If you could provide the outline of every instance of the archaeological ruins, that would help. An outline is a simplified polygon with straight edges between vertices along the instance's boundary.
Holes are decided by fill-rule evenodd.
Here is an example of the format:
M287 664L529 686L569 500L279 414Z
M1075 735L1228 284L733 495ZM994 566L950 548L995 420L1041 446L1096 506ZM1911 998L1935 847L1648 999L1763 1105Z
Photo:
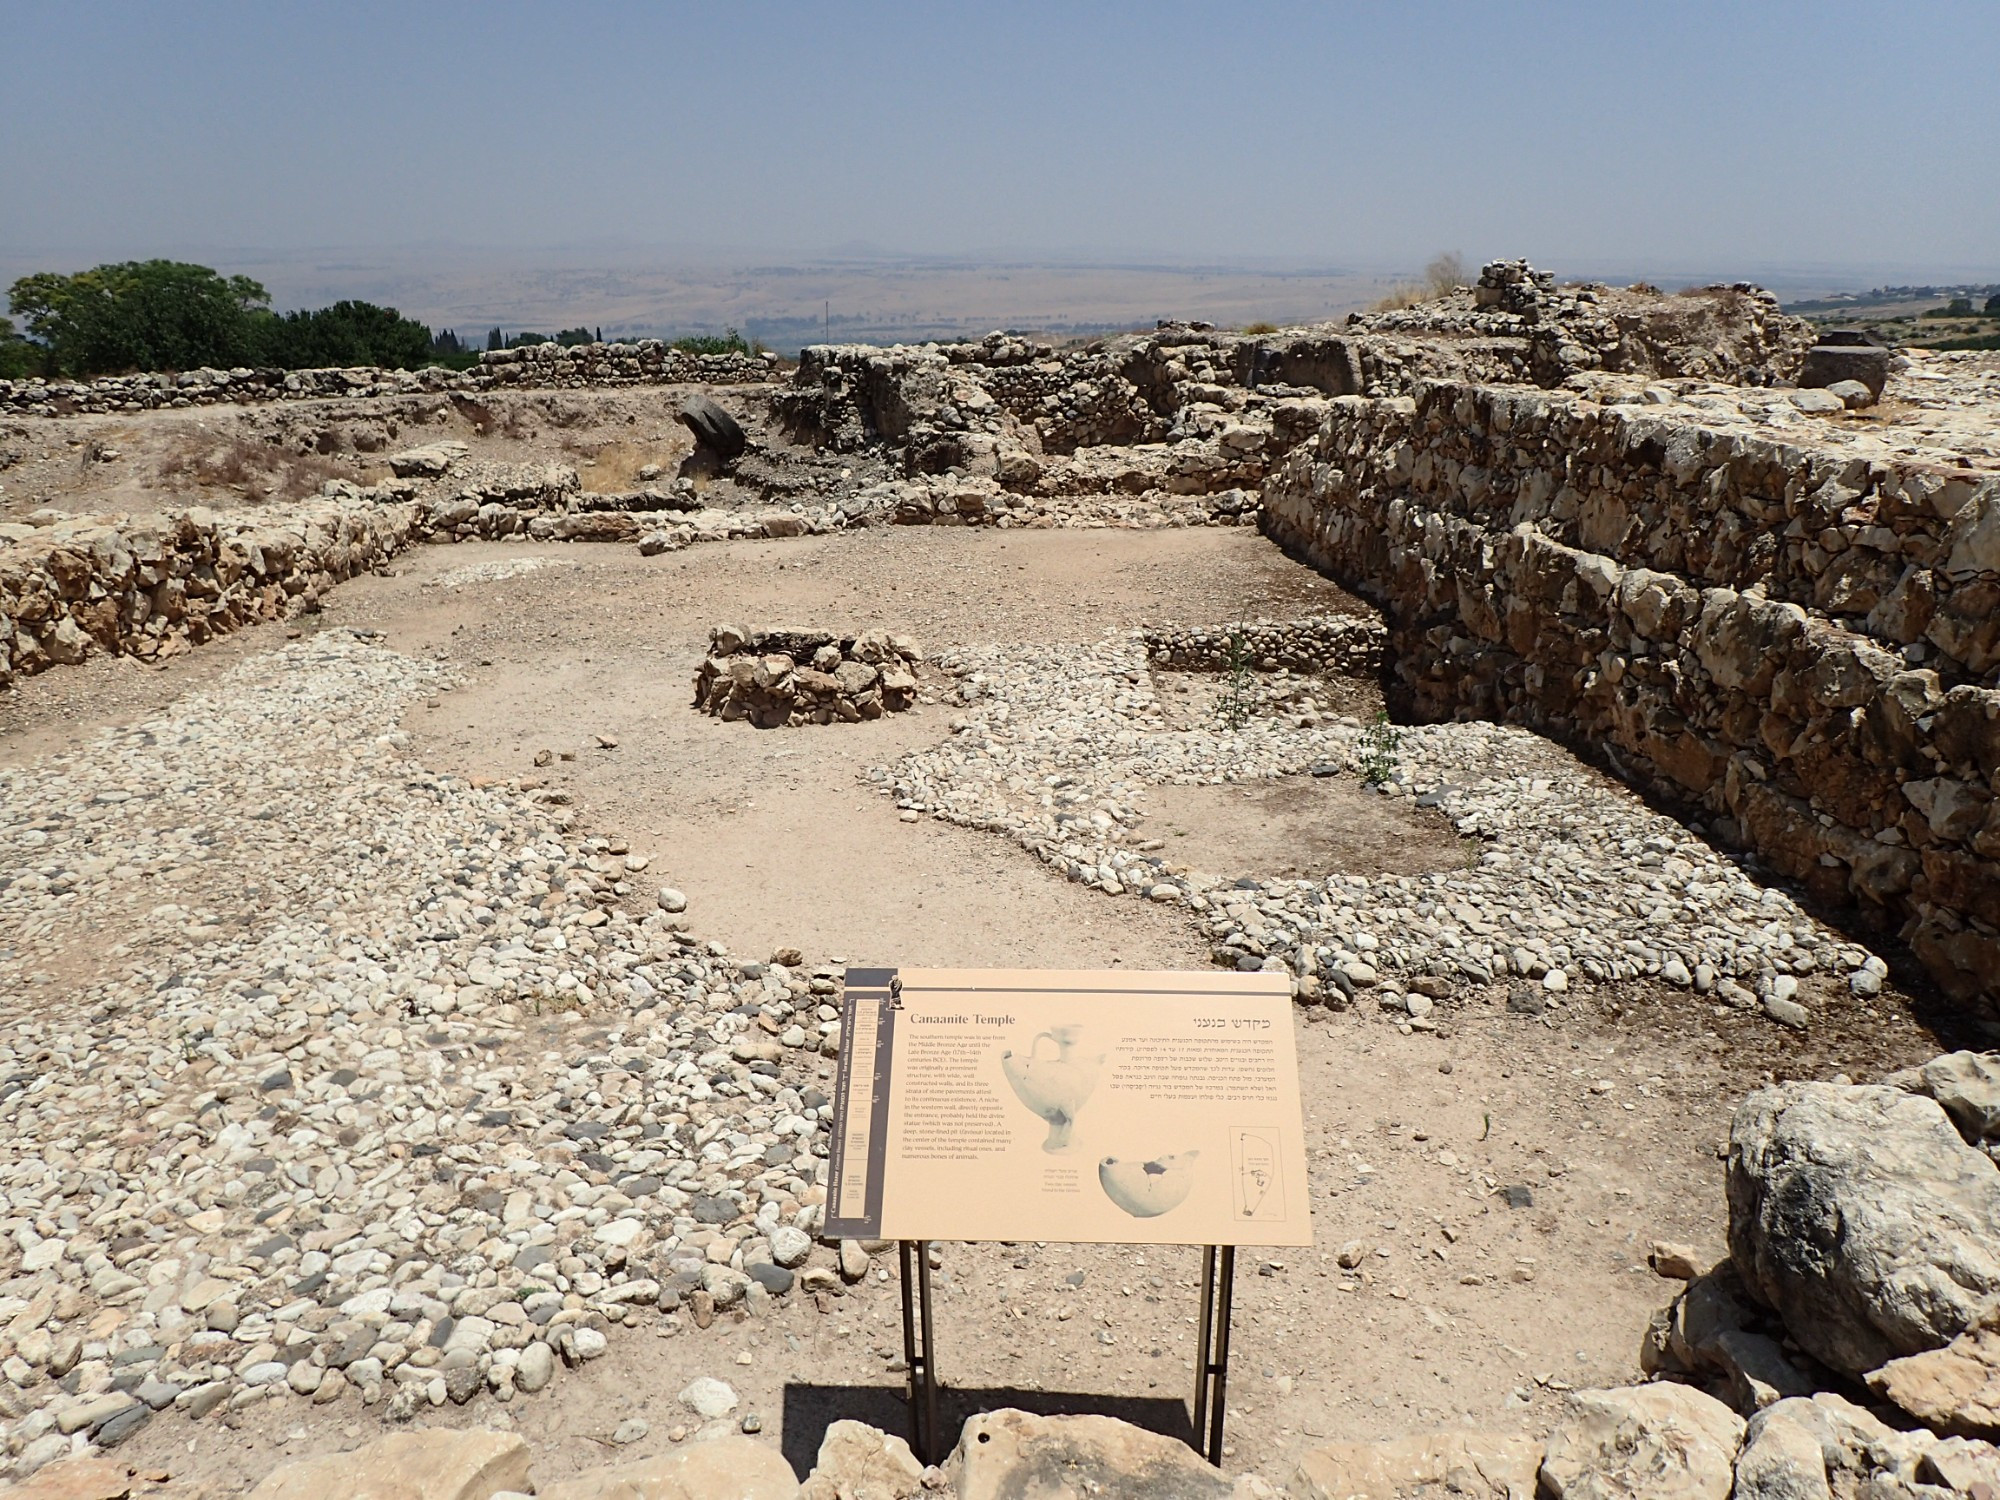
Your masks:
M1259 335L1183 322L1061 349L1012 333L965 343L698 357L653 342L496 350L470 370L189 371L0 386L0 1469L23 1496L807 1496L1783 1497L2000 1496L2000 764L2000 355L1889 350L1814 329L1744 283L1681 292L1569 284L1516 260L1437 300ZM1037 1244L935 1245L951 1435L937 1454L907 1447L896 1246L826 1236L827 1168L846 968L891 964L1259 971L1292 988L1317 1242L1243 1260L1229 1447L1218 1471L1184 1443L1195 1364L1193 1251Z

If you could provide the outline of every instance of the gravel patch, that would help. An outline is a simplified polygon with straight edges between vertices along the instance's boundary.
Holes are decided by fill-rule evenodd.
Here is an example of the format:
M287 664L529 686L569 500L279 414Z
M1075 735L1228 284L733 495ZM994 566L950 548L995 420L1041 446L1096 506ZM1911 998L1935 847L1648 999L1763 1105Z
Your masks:
M334 630L255 659L148 721L0 775L0 1323L0 1407L11 1452L36 1454L77 1432L108 1446L169 1405L202 1413L270 1400L329 1401L352 1389L403 1414L489 1390L504 1400L604 1351L606 1331L649 1307L706 1316L789 1290L802 1236L815 1229L826 1101L811 1081L835 1031L831 976L734 960L682 933L622 846L564 839L565 813L517 790L431 774L407 758L396 718L405 706L448 685L445 670Z
M867 773L909 818L924 815L1007 835L1071 878L1107 893L1188 907L1204 922L1218 965L1293 972L1300 996L1342 1006L1365 994L1421 1024L1455 987L1532 980L1535 1005L1557 1003L1572 983L1653 976L1799 1027L1811 1021L1801 977L1830 974L1864 995L1878 989L1887 966L1686 829L1523 729L1483 722L1391 727L1325 711L1303 677L1243 671L1222 677L1195 713L1159 693L1141 633L1088 645L977 649L948 654L940 663L959 678L952 739ZM1147 825L1150 788L1173 784L1222 784L1301 775L1347 776L1444 815L1467 841L1465 868L1410 876L1333 872L1307 881L1188 869Z

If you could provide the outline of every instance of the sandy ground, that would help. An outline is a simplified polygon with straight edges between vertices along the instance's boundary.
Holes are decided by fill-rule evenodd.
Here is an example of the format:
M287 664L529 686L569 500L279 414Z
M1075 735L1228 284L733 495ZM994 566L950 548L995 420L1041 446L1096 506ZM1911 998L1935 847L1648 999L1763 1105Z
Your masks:
M322 617L236 636L155 671L119 661L41 675L0 701L0 765L42 752L94 723L133 718L297 628L372 627L394 648L452 662L466 681L410 715L420 755L437 770L513 779L540 775L572 793L580 832L615 834L655 860L645 877L686 890L694 930L754 956L796 945L813 961L1151 967L1204 965L1207 944L1183 916L1067 884L1006 840L899 818L857 773L948 732L942 705L869 724L767 732L691 712L690 679L714 622L891 627L935 651L962 643L1088 639L1147 620L1198 623L1353 606L1251 533L1233 531L1020 533L882 530L802 541L716 545L648 560L625 548L488 545L422 549L337 592ZM1719 1258L1725 1221L1718 1147L1739 1097L1770 1076L1873 1076L1938 1049L1910 1019L1864 1025L1836 1004L1808 1038L1637 982L1585 992L1557 1018L1509 1014L1501 988L1449 1010L1437 1035L1403 1034L1375 1011L1299 1013L1299 1042L1317 1232L1312 1250L1245 1256L1239 1274L1229 1464L1281 1480L1318 1440L1391 1436L1441 1425L1541 1426L1566 1386L1633 1381L1647 1317L1674 1292L1644 1268L1652 1239L1682 1239ZM433 1412L433 1423L515 1426L538 1447L541 1479L667 1447L685 1418L674 1395L695 1374L727 1379L803 1473L827 1421L846 1415L901 1427L899 1292L889 1258L846 1296L790 1299L772 1315L696 1329L652 1317L542 1396ZM939 1246L939 1341L948 1433L971 1404L1103 1409L1175 1431L1193 1387L1198 1252L988 1244ZM1454 858L1455 837L1375 799L1303 782L1172 792L1159 809L1213 865L1413 870ZM354 1445L378 1435L384 1418L349 1401L324 1410L285 1403L198 1425L164 1413L119 1451L173 1477L165 1492L237 1494L285 1455ZM651 1423L647 1436L617 1451L609 1435L635 1413Z

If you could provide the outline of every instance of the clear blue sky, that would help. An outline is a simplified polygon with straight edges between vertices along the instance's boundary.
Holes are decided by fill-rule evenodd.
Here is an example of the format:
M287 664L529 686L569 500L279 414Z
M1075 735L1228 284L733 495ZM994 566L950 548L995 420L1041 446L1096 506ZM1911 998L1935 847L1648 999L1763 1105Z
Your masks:
M1415 264L1441 247L1559 266L1756 271L1773 265L2000 272L2000 0L1310 4L808 4L134 3L0 1L0 252L72 261L218 247L296 250L437 246L470 255L604 244L630 259L713 246L735 256L809 253L860 241L897 252L1258 258L1313 265Z

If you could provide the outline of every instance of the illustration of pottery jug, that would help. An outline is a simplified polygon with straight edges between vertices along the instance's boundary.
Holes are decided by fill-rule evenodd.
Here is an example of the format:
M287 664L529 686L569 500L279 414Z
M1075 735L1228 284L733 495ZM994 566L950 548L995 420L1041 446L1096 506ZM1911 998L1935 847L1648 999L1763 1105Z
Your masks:
M1046 1121L1050 1129L1041 1149L1058 1154L1070 1148L1072 1128L1077 1114L1094 1089L1106 1054L1081 1056L1076 1051L1083 1027L1065 1024L1040 1033L1032 1040L1028 1054L1022 1058L1009 1049L1001 1054L1001 1067L1017 1096L1031 1111ZM1056 1050L1051 1054L1041 1054L1038 1047L1046 1038Z

